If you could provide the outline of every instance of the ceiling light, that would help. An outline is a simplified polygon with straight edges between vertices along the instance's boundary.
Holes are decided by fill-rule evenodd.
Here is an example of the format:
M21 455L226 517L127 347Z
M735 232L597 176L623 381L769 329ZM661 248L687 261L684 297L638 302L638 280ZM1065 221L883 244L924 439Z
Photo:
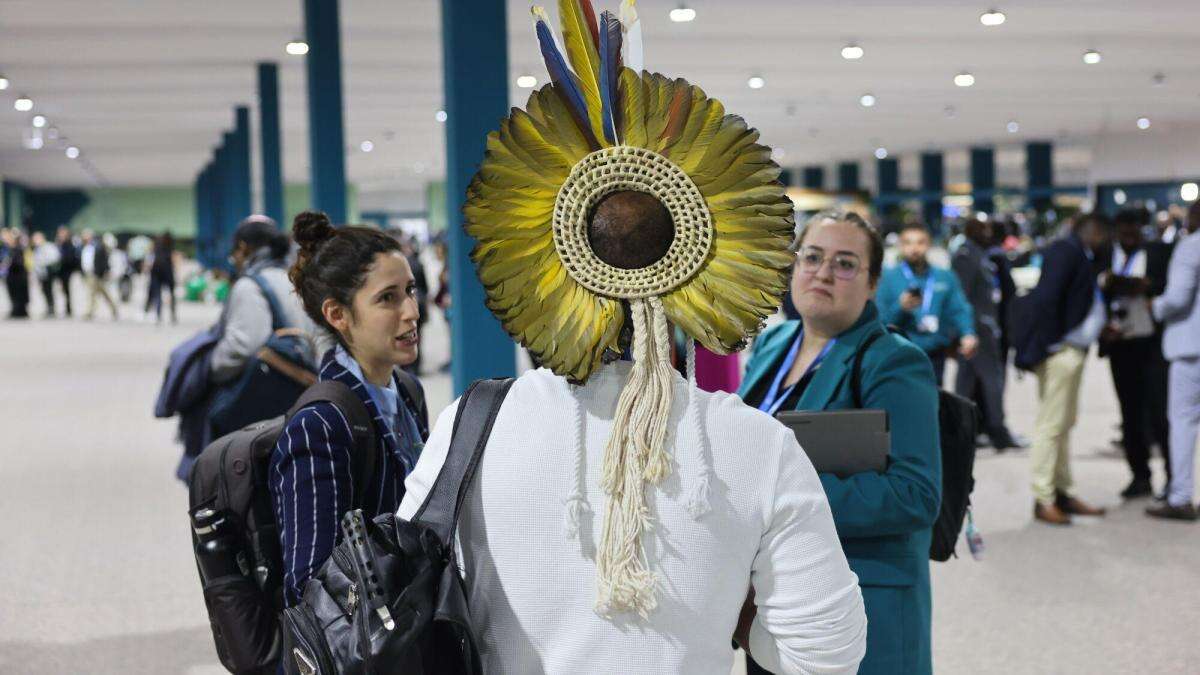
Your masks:
M1116 189L1113 193L1113 199L1115 203L1119 206L1124 205L1127 200L1127 195L1124 190L1120 189Z
M369 140L364 140L360 145L361 151L365 153L369 153L373 151L374 147L374 143Z
M66 156L71 159L75 159L79 157L80 153L79 149L74 146L69 146L65 152Z
M426 168L423 163L418 162L413 165L413 171L418 174L424 173Z
M848 60L857 60L862 58L864 54L863 48L853 43L842 48L841 53L842 58Z
M1180 195L1183 201L1193 202L1200 198L1200 185L1194 182L1190 182L1182 185L1180 189Z
M998 26L1002 24L1006 21L1006 15L1001 11L994 9L989 9L980 16L980 21L982 25L990 27Z
M518 77L516 81L517 86L523 88L534 88L537 84L537 78L529 74L525 74Z
M879 147L874 150L874 155L877 159L882 160L888 158L888 152L886 148L882 147Z
M1153 75L1152 80L1152 86L1159 87L1165 85L1166 81L1166 77L1164 73L1158 72Z
M965 71L956 75L953 80L955 85L959 87L969 87L974 85L975 81L975 77L970 73Z
M0 91L8 89L10 85L10 81L4 76L0 74Z
M34 136L29 140L28 147L31 149L38 150L43 148L44 142L41 136Z
M1020 126L1018 122L1014 120L1015 121L1009 121L1006 125L1006 129L1008 133L1016 133L1020 130Z
M14 109L20 112L27 112L33 109L33 101L27 96L23 95L14 100Z
M1145 117L1139 117L1136 122L1137 127L1142 130L1146 130L1150 128L1151 122L1149 118Z
M762 89L765 85L765 79L760 76L756 75L750 77L747 82L747 85L752 89Z
M696 17L696 12L694 9L681 5L680 7L671 10L669 14L670 20L677 23L692 22Z
M873 94L865 93L860 98L860 104L864 107L873 107L876 103L876 98Z
M448 118L447 114L445 110L438 110L435 114L435 118L437 122L442 123L446 122L447 118Z
M309 51L309 45L304 40L297 38L288 42L285 47L285 50L287 54L295 56L301 56L307 54Z
M46 126L47 120L45 116L40 114L33 116L32 121L32 126L36 128L42 128Z
M1102 57L1099 51L1092 49L1085 51L1082 57L1085 64L1093 65L1101 62Z

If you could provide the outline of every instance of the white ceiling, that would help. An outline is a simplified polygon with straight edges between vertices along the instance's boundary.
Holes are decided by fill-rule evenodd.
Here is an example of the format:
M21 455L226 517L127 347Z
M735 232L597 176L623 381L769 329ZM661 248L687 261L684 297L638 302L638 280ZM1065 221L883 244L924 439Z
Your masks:
M1021 154L1006 149L1034 139L1054 140L1064 151L1055 156L1059 173L1086 179L1090 138L1115 131L1133 130L1137 116L1151 116L1156 134L1200 120L1200 2L1193 0L1014 0L1000 4L1009 20L998 28L984 28L977 19L987 4L946 0L847 0L837 3L789 0L697 0L695 22L675 25L666 18L675 0L638 0L644 23L646 68L690 79L762 131L764 142L784 150L785 165L867 158L881 144L895 156L931 149L959 150L976 143L1000 143L1001 173L1020 170ZM13 84L0 95L0 175L38 187L190 184L231 122L233 105L255 103L255 62L275 59L281 66L285 177L292 183L309 178L303 58L284 55L283 44L302 33L301 0L154 0L0 0L0 70ZM444 171L442 127L433 118L441 103L440 3L435 0L346 0L341 4L348 175L364 193L412 193ZM92 176L55 146L35 152L21 147L32 114L13 111L12 102L22 92L82 151L96 172ZM509 1L510 83L524 71L545 79L525 0ZM842 60L839 49L851 40L863 45L867 56L856 62ZM977 76L974 88L957 89L951 78L964 69ZM1087 47L1101 50L1103 63L1087 67L1080 58ZM751 91L745 82L752 73L766 77L766 88ZM857 99L868 90L879 98L875 108L863 109ZM520 106L529 93L512 85L511 101ZM357 150L365 138L376 144L370 155ZM618 0L594 0L598 10L615 7ZM1019 134L1004 131L1009 119L1020 121ZM1164 72L1166 84L1153 87L1152 75ZM964 161L947 159L952 175Z

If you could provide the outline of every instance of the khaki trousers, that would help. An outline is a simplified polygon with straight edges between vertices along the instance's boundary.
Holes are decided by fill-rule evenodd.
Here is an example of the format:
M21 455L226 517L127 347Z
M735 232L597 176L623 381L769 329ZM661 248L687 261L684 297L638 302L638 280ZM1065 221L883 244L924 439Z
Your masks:
M116 305L108 292L106 283L104 279L93 275L88 275L86 279L89 292L88 306L85 318L90 319L94 316L98 298L103 298L110 308L114 319L118 317L118 310Z
M1077 418L1079 394L1087 352L1074 347L1065 347L1060 351L1052 355L1035 368L1038 386L1039 407L1035 423L1034 437L1030 453L1033 495L1042 504L1053 504L1057 492L1071 494L1073 488L1069 464L1069 436Z

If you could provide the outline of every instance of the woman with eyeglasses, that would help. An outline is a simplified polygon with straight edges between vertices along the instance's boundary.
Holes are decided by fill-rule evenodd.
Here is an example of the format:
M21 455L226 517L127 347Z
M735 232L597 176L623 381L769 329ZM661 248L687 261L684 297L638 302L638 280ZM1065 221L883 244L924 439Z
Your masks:
M941 473L937 392L931 363L923 351L902 337L888 332L872 299L883 267L883 242L875 229L853 213L821 213L811 218L799 237L790 294L801 320L787 321L766 331L755 342L739 394L750 405L773 415L781 410L881 409L888 412L892 444L884 473L866 472L842 478L824 472L820 476L845 553L860 583L868 617L867 652L858 673L921 674L932 672L930 645L931 604L929 574L930 529L940 511ZM861 404L857 406L851 383L855 354L865 346L859 375ZM748 673L766 673L750 661Z

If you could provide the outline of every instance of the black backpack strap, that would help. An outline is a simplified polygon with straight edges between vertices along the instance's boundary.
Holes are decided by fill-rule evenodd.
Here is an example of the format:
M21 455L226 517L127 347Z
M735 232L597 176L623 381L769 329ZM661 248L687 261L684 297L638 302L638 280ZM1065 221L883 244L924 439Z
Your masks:
M507 378L476 381L470 386L459 403L450 446L443 466L427 498L412 519L426 525L435 532L445 551L451 551L459 512L472 481L501 405L514 380Z
M254 274L249 277L256 284L263 294L267 301L269 306L272 320L272 333L283 328L288 328L285 314L283 312L280 304L278 298L265 279L261 274Z
M885 335L885 331L876 331L867 337L859 346L854 356L851 374L851 385L852 399L856 408L861 409L863 405L861 386L861 372L862 362L866 352L877 340ZM901 335L905 335L902 330L893 326L889 325L886 332Z
M394 368L394 374L401 386L401 393L404 394L411 410L416 418L423 435L428 436L428 415L423 387L415 376L401 368Z
M378 453L376 447L375 430L370 413L361 399L344 383L334 380L323 380L317 382L304 391L287 414L288 421L303 408L318 402L328 402L336 406L347 419L354 441L354 447L352 472L355 488L354 508L361 508L364 491L363 487L374 474Z

